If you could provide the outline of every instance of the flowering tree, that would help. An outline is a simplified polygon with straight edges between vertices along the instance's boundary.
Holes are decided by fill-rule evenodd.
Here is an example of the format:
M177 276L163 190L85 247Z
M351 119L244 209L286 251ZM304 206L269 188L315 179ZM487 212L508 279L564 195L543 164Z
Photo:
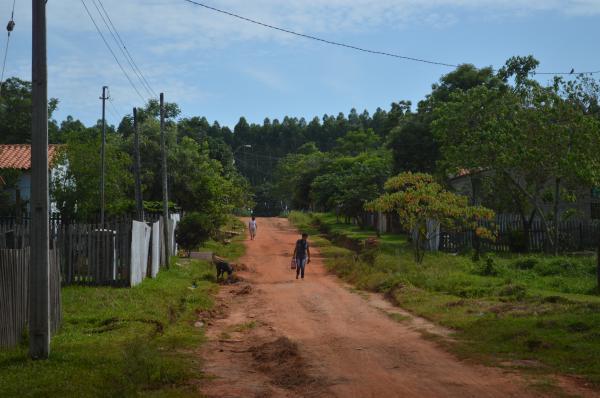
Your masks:
M458 229L463 228L473 230L478 237L492 237L491 231L479 225L479 221L492 219L494 215L493 211L480 206L469 206L467 197L455 194L446 190L428 174L407 172L388 179L385 185L385 193L375 200L366 205L367 210L386 212L395 212L399 215L400 221L408 230L415 231L415 238L412 243L416 262L421 263L425 253L425 244L432 236L428 236L427 225L427 220L436 220L443 226L450 229Z

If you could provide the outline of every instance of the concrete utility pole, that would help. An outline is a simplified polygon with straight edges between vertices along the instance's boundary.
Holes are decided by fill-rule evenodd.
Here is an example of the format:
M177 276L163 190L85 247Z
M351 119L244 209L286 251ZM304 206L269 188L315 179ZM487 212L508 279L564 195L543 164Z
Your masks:
M164 227L165 253L165 265L168 270L169 267L170 246L169 222L168 195L167 160L165 130L165 120L164 97L164 93L160 93L160 119L161 141L162 167L163 193L163 211Z
M31 156L32 166L31 189L31 209L32 213L30 259L29 302L30 311L29 318L29 354L32 359L48 359L50 347L50 299L49 276L49 220L48 205L49 201L48 166L48 121L47 76L46 28L46 0L32 0L32 135Z
M135 193L136 209L137 217L139 221L144 222L144 214L140 172L141 172L140 146L139 137L138 123L137 108L133 108L134 128L134 148L135 162L134 166L135 182Z
M102 228L104 228L105 218L105 174L106 170L105 163L105 157L106 135L106 122L105 115L107 95L108 86L103 86L102 91L102 95L100 98L102 101L102 133L101 156L101 174L100 193L101 201L100 216L101 220L100 220Z

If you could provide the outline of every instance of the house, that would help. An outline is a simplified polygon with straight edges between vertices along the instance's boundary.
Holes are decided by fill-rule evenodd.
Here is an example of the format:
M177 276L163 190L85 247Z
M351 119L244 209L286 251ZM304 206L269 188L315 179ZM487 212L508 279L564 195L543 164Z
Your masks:
M31 185L31 145L25 144L12 144L8 145L0 145L0 186L3 191L8 193L9 202L13 204L20 202L25 204L29 210L29 204ZM59 145L48 145L48 169L50 182L58 167L57 163L61 146ZM1 177L9 170L18 172L15 175L16 181L10 182L7 176Z
M559 206L560 212L573 211L575 216L580 219L600 220L600 187L585 187L581 186L576 188L573 192L576 198L575 202L561 202ZM459 194L464 195L470 198L471 204L477 205L481 204L482 186L482 181L485 177L489 177L492 172L488 170L469 170L463 169L449 178L449 184L453 191ZM546 212L551 212L553 203L544 203L542 209ZM551 191L554 188L550 186L547 189Z

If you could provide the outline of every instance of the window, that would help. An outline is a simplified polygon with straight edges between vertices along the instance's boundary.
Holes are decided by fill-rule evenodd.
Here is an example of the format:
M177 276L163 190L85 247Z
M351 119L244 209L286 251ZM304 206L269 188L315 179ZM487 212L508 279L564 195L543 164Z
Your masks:
M595 187L591 188L591 198L594 199L600 199L600 187Z

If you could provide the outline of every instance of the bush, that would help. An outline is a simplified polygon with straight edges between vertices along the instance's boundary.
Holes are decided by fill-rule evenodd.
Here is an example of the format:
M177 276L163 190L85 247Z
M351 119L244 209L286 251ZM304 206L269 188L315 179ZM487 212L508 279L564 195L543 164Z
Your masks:
M533 257L522 257L512 262L512 266L517 269L525 270L529 270L532 269L538 264L539 260Z
M222 223L219 218L216 218L204 213L193 212L185 215L177 227L176 234L176 241L181 247L189 253L189 252L198 248L202 243L206 241L217 232Z
M485 259L485 264L483 265L476 264L475 273L482 276L498 276L499 273L497 268L498 268L493 257L489 256Z
M521 284L517 283L510 283L501 288L497 295L504 297L513 297L517 300L522 300L526 297L527 293L527 287Z
M533 268L536 273L542 276L555 276L559 275L568 276L584 276L589 275L593 276L595 272L594 266L586 263L585 261L567 258L560 258L556 259L540 262Z

